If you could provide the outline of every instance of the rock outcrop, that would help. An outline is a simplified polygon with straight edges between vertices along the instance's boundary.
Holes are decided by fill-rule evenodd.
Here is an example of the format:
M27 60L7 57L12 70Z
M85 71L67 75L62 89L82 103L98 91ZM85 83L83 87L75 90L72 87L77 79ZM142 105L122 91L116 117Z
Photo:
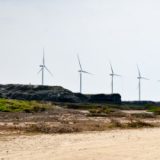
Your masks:
M9 84L7 85L0 85L0 98L6 98L24 100L38 100L47 101L60 102L79 103L108 103L106 102L113 103L121 103L121 97L119 94L107 95L103 94L93 95L86 95L78 93L74 93L62 87L58 86L49 86L31 85Z

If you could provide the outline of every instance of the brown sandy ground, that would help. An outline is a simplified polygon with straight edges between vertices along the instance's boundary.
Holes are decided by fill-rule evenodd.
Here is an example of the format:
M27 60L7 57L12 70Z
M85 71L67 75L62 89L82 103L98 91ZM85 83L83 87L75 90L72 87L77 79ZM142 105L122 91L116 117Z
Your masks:
M145 111L126 111L116 110L112 112L103 113L99 112L91 112L84 110L62 109L57 107L57 109L51 110L47 110L43 112L27 113L23 112L9 113L0 112L0 160L73 160L121 160L159 160L160 154L160 127L160 120L159 116ZM94 131L92 132L86 132L88 131ZM58 133L64 133L62 134L56 134ZM65 133L71 133L69 134L63 134ZM103 132L96 132L101 131Z
M5 137L1 135L0 142L1 147L0 152L0 159L3 160L64 160L123 160L159 160L160 154L159 150L160 150L160 128L147 128L149 129L123 130L116 130L101 132L91 132L68 134L62 134L60 135L56 134L52 134L28 135L23 135L19 136L15 135Z

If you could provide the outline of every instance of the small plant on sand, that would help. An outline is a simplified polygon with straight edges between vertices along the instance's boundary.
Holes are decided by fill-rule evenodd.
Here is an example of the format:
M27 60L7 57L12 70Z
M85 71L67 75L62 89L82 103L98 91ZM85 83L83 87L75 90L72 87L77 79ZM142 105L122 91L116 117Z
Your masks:
M110 121L109 128L113 129L116 128L124 128L124 124L123 124L119 121L115 119L111 118Z

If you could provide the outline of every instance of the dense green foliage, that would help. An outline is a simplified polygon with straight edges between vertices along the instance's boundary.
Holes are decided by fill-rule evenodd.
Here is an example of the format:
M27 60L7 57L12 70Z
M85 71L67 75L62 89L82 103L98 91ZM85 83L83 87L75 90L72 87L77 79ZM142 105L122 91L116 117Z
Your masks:
M29 112L34 112L43 111L50 107L48 104L40 102L34 101L19 100L5 99L0 99L0 111L5 112L18 112L22 111Z

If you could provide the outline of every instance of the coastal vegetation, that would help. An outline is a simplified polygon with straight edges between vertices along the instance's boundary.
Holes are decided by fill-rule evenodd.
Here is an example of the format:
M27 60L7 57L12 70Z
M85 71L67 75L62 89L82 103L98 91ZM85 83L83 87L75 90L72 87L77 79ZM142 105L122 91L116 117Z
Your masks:
M6 99L2 98L1 100L0 98L0 111L3 112L23 112L21 111L28 112L32 112L45 111L47 109L52 108L52 105L48 103L41 102L35 101L19 100Z

